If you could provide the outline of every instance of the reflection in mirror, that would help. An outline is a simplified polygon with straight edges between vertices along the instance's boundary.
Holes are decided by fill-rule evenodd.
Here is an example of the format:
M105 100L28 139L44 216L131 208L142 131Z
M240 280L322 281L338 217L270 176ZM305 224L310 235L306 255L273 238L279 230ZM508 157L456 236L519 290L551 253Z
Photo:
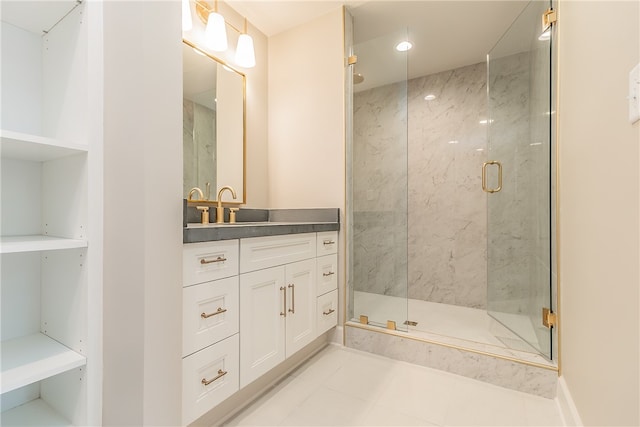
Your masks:
M228 191L222 200L226 203L246 203L244 159L245 143L245 76L195 48L185 41L183 47L183 197L187 198L191 189L195 187L202 189L205 199L215 200L218 189L224 186L231 186L236 190L238 198L234 201Z

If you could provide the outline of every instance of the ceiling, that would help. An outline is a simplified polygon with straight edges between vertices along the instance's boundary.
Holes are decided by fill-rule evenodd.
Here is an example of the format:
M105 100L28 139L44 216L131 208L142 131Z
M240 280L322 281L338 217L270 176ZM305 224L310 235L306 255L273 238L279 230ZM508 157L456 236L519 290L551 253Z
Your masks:
M529 2L528 0L491 1L478 0L372 1L324 1L302 0L276 1L262 0L226 0L229 4L266 35L271 36L312 20L345 4L354 18L354 51L358 56L356 71L365 77L365 81L354 88L359 91L408 78L413 78L485 61L487 54ZM414 46L407 55L399 53L392 48L403 38L408 38Z

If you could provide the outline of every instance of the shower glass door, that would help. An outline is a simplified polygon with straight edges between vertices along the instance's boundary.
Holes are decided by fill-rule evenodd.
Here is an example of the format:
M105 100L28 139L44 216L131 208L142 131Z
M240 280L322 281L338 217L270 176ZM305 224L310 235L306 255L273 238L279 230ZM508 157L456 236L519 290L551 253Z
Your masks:
M552 6L550 2L532 1L488 54L489 138L487 163L483 169L488 200L487 248L488 266L488 310L491 315L518 335L530 346L529 350L552 358L552 333L542 323L542 307L551 308L552 271L551 234L552 225L551 134L552 115L551 72L551 34L542 34L542 14Z
M349 67L349 80L352 111L350 139L347 145L347 181L348 255L349 319L357 322L367 322L371 325L407 331L407 250L408 244L407 221L408 208L407 133L407 53L394 49L399 41L408 39L404 30L354 45L353 52L357 57L357 63ZM362 76L358 70L370 70Z

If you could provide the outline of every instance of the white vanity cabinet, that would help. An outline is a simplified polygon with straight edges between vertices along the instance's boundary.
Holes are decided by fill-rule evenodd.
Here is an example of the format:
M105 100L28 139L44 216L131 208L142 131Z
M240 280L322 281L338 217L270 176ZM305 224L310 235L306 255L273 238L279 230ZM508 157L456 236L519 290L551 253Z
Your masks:
M244 239L241 242L241 271L253 268L261 268L254 271L243 272L240 277L241 326L240 337L241 359L241 386L247 385L311 342L317 337L315 328L316 316L316 233Z
M102 262L101 139L101 117L92 106L102 105L100 75L95 62L101 55L101 8L93 4L79 4L74 1L2 2L1 42L2 91L1 168L1 193L2 219L0 236L1 276L2 371L0 375L2 410L0 425L97 425L101 424L102 380Z
M234 240L199 243L185 245L183 249L183 317L182 415L184 424L188 424L234 393L239 389L239 297L239 240Z
M183 403L183 424L189 424L240 389L271 370L335 325L337 320L337 232L314 232L184 244L183 251Z

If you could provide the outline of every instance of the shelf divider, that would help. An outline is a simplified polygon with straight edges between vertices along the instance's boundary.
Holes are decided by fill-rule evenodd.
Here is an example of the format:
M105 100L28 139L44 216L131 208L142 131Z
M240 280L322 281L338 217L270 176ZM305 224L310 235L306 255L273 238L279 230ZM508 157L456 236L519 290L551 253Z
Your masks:
M82 153L86 153L88 149L87 145L76 144L37 135L26 134L17 132L0 129L0 153L3 158L10 158L34 161L46 161Z
M30 235L26 236L0 236L0 254L27 252L81 248L87 247L89 243L85 240L55 237L40 235Z
M52 408L46 402L41 399L36 399L6 411L2 412L1 419L2 425L31 426L36 427L45 426L65 427L73 425L70 422Z
M0 393L5 393L50 377L82 366L86 365L86 357L74 351L41 333L37 333L2 342L2 366L0 386Z

